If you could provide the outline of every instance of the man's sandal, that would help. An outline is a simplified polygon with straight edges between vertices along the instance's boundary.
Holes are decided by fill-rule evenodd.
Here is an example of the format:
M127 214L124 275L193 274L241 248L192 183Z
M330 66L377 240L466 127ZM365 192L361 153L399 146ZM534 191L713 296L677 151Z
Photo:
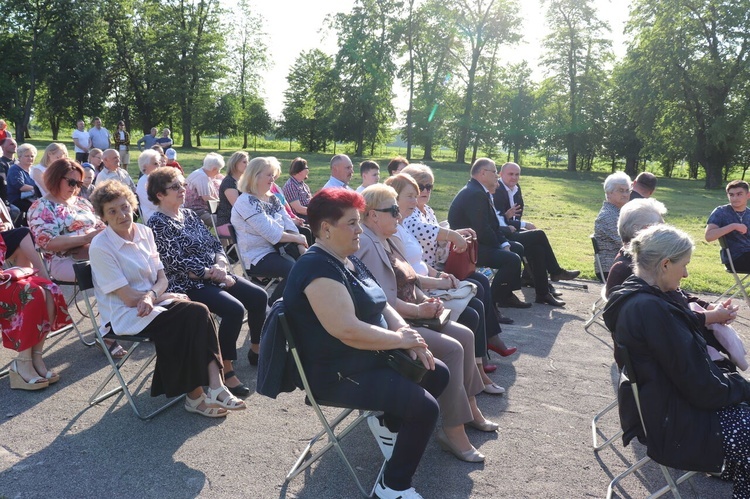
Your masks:
M208 405L221 407L228 410L242 410L246 409L245 402L231 394L226 387L222 386L219 388L213 389L209 387L207 390L206 403ZM218 397L224 392L225 396L221 401Z
M206 403L204 409L199 409L200 404L205 402L206 398L203 393L198 399L192 399L186 395L184 408L188 412L199 414L206 417L213 418L226 417L228 411L219 407L210 407Z

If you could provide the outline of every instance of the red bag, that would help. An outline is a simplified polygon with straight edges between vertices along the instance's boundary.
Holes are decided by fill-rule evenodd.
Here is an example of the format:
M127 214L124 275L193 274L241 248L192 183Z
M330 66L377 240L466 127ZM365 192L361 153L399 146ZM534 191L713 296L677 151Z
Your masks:
M468 246L465 252L459 253L455 251L455 246L451 245L448 257L444 266L444 271L453 275L460 280L463 280L476 271L476 266L478 254L478 243L475 239L467 240Z
M4 284L10 281L16 281L35 275L37 272L37 270L29 267L13 267L6 269L0 269L0 283Z

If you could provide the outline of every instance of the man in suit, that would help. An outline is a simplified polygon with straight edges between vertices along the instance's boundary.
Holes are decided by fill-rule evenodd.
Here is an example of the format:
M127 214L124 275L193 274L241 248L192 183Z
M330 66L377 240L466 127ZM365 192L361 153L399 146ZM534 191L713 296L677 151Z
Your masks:
M470 181L458 193L451 204L448 214L449 225L453 229L471 228L476 232L478 244L478 265L498 269L492 283L492 292L495 303L502 307L527 308L532 305L522 301L512 292L521 288L521 258L511 249L512 245L522 245L508 240L501 231L492 200L492 195L497 187L497 171L494 161L487 158L480 158L472 165Z
M543 285L550 290L547 278L548 272L552 281L569 280L576 278L581 272L576 270L568 271L563 269L559 264L545 232L536 228L532 222L522 221L524 202L519 182L520 176L520 166L515 163L508 162L501 167L498 187L494 193L493 198L501 230L509 240L516 241L522 244L524 248L524 253L531 267L531 273L538 296Z

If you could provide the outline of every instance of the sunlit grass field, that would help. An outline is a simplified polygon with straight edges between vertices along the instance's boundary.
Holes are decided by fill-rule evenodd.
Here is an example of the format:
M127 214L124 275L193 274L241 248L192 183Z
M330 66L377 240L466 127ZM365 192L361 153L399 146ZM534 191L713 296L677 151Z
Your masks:
M583 278L594 279L593 252L589 236L593 231L593 223L604 198L602 184L607 172L567 172L562 168L527 167L522 162L521 183L524 193L525 207L524 218L535 223L537 227L546 231L561 264L564 268L581 270ZM706 243L703 237L704 227L709 214L716 206L728 203L723 190L709 191L703 190L703 181L659 178L655 197L666 205L669 211L665 220L689 233L697 244L689 268L690 276L683 281L683 287L694 292L722 293L731 283L731 278L720 263L718 243ZM468 181L469 166L443 161L429 163L435 173L436 183L430 204L441 219L446 218L449 205L458 190ZM310 164L310 176L308 182L313 192L322 187L329 177L329 162L332 152L325 154L312 154L293 152L286 150L262 150L248 150L251 157L266 155L276 156L282 164L282 176L278 182L281 187L286 180L290 160L302 155ZM199 167L206 153L214 151L219 152L227 159L237 149L235 139L230 142L222 140L222 150L216 151L216 140L203 141L203 148L186 150L177 147L178 160L187 173ZM391 157L404 152L392 148L379 150L374 158L354 158L355 172L352 187L359 185L357 164L364 159L375 159L381 166L381 179L385 174L385 167ZM50 136L37 135L30 141L42 150L51 140ZM137 179L137 150L131 152L130 175ZM72 153L72 143L67 139L62 141ZM339 147L336 153L347 153L347 149ZM503 158L496 161L500 164L504 162ZM138 139L134 134L132 142Z

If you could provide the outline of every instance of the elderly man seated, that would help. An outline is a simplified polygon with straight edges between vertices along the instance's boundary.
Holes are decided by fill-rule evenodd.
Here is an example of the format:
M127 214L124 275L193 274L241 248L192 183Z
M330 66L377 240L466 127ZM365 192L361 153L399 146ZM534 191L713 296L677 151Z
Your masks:
M124 184L130 188L133 193L136 193L136 186L126 170L120 168L120 155L118 151L114 149L105 149L102 154L102 160L104 167L97 175L94 183L98 185L108 180L116 180Z
M186 179L186 190L184 207L193 210L208 227L212 227L211 216L211 211L208 203L213 200L219 202L219 189L221 182L224 176L219 173L225 164L223 157L216 153L208 153L204 159L202 167L192 172Z
M323 187L324 188L343 188L350 189L352 188L348 185L353 175L353 164L349 156L343 154L332 156L330 164L331 175L329 179Z

